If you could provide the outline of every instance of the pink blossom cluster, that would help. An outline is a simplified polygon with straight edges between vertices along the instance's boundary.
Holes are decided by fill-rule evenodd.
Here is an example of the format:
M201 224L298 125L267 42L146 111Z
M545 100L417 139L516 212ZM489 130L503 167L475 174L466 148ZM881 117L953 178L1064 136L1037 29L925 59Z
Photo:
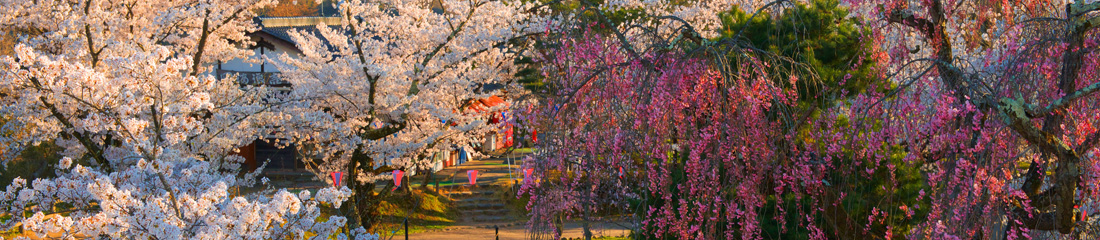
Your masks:
M843 3L872 26L865 33L875 52L868 53L884 81L850 97L824 96L830 104L816 108L798 104L798 94L778 83L814 82L813 76L789 72L766 51L728 41L674 42L690 36L690 29L677 33L639 31L644 25L563 22L561 34L547 37L556 44L541 56L545 77L553 92L529 116L540 133L549 134L531 163L538 181L523 188L531 197L531 229L554 233L565 219L586 221L618 213L632 214L635 233L645 237L694 239L769 238L773 227L781 233L799 231L813 239L848 238L1014 239L1041 236L1072 238L1096 236L1100 177L1097 148L1100 143L1100 82L1097 19L1100 3L1020 0L994 4L949 0L903 1L847 1ZM653 22L674 27L693 24L652 15ZM626 168L626 178L617 178L619 166ZM869 206L852 206L853 202L867 202ZM876 195L882 199L857 199Z

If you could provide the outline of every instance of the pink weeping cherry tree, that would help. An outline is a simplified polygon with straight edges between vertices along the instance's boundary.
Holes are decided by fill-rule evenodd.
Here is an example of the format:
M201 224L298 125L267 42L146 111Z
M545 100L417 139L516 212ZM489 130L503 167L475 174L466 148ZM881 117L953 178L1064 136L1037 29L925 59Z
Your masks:
M905 162L927 168L928 197L932 199L931 212L915 234L937 238L987 238L1048 236L1070 238L1096 234L1097 188L1100 161L1095 154L1100 138L1096 90L1100 90L1096 49L1100 35L1097 31L1100 3L1056 1L953 1L930 0L910 3L905 1L845 1L862 16L881 23L870 35L887 53L887 76L900 86L897 90L880 96L872 94L853 102L852 111L874 116L879 126L866 126L870 142L904 146ZM863 158L874 161L882 158L868 154Z
M775 238L841 239L896 238L963 239L1078 238L1096 235L1100 178L1100 161L1097 157L1100 81L1097 48L1100 3L1071 3L1055 1L848 1L839 4L861 20L862 41L871 47L851 61L852 72L862 66L873 66L875 81L857 91L823 89L815 94L804 94L804 86L829 87L819 70L779 51L752 45L743 27L716 39L715 28L697 27L689 18L625 3L583 6L574 14L559 18L547 33L540 61L548 91L529 115L530 124L544 134L529 164L536 177L522 189L531 196L529 227L536 237L559 236L564 221L594 222L625 214L636 238L684 239ZM776 17L799 6L798 1L775 1L748 15L748 19ZM842 88L851 79L849 75L836 82Z

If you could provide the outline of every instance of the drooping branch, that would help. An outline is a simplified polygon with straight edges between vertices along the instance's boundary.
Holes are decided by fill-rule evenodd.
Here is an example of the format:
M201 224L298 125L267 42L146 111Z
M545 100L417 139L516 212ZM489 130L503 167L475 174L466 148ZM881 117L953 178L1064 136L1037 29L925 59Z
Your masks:
M1053 213L1030 213L1021 208L1018 208L1011 212L1020 220L1023 226L1030 229L1049 231L1055 230L1059 227L1055 224L1057 221L1057 216Z

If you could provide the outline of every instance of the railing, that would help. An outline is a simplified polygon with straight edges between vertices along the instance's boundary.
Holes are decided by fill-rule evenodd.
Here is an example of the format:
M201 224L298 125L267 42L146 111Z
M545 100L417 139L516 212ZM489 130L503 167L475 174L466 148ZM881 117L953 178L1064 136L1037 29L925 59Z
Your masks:
M275 72L248 72L224 70L217 70L217 76L221 79L227 78L234 74L237 74L237 80L240 85L244 86L248 85L257 86L284 87L289 87L292 85L283 79L281 73Z

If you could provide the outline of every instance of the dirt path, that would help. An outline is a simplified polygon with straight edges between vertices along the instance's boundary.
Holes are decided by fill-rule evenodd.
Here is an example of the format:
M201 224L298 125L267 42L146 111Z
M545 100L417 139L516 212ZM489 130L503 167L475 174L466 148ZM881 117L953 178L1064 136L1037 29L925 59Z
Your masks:
M441 185L460 186L468 185L469 179L467 175L468 170L478 170L477 185L497 185L511 183L517 180L522 180L523 176L520 168L523 163L522 158L528 154L524 152L517 152L496 157L486 158L480 158L474 161L470 161L460 165L446 168L436 173L434 178L439 179ZM423 175L415 177L413 182L418 185L421 183ZM441 187L445 190L446 186Z

